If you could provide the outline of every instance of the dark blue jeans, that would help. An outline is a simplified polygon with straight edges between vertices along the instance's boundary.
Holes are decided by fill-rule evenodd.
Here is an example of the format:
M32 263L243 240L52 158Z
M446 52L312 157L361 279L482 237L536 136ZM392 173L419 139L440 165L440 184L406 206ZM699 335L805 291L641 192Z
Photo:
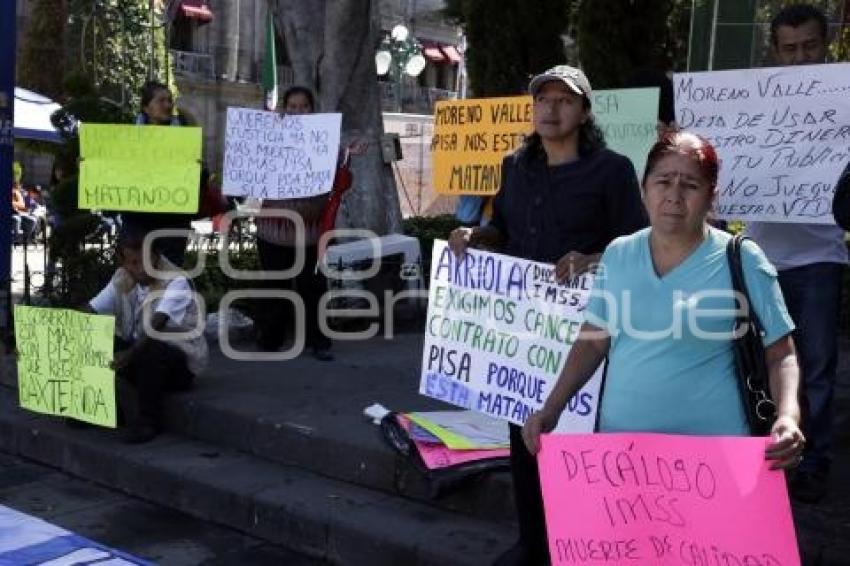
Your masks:
M833 394L836 377L837 357L837 339L841 298L843 265L834 263L818 263L779 271L779 281L789 313L797 328L793 334L799 357L801 372L801 405L803 416L803 429L807 442L800 469L815 472L828 472L832 459L831 446L833 414Z

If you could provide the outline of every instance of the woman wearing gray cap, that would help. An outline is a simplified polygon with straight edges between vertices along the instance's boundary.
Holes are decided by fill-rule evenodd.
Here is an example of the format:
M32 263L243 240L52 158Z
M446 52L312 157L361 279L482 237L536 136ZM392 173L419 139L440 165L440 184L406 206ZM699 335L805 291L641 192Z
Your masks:
M534 97L533 116L534 131L519 150L503 160L500 192L495 196L493 219L487 227L460 228L450 233L449 246L461 256L469 245L493 249L516 257L555 264L557 278L562 281L587 271L599 260L601 253L614 238L632 233L646 225L636 173L629 159L605 148L604 139L591 114L591 85L581 70L563 64L534 77L529 84L529 92ZM519 542L497 561L498 565L548 564L545 521L536 460L524 447L520 426L510 425L512 476L520 530Z

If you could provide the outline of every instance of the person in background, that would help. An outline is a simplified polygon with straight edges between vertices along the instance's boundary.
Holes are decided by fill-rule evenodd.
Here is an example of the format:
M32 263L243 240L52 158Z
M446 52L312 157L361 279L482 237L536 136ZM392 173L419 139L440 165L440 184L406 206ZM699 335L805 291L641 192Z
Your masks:
M143 86L141 92L141 107L135 123L139 125L171 126L178 127L184 125L183 120L174 113L174 105L171 93L166 85L157 81L148 81ZM147 212L121 212L121 227L125 226L130 232L147 234L157 229L172 229L191 230L191 223L196 214ZM183 265L189 237L170 237L158 238L162 253L175 265L179 267ZM199 203L205 187L199 186ZM209 176L202 167L201 180Z
M33 241L38 227L38 221L30 212L27 206L24 189L19 182L12 184L11 191L12 218L14 225L16 243L21 243L25 245Z
M120 434L126 443L143 443L155 437L161 428L161 399L166 392L187 390L208 362L208 347L203 332L194 337L186 336L198 327L200 311L191 281L158 250L156 243L151 247L149 261L144 263L142 256L145 234L124 229L119 235L116 250L120 266L106 287L91 300L86 310L93 313L115 315L115 358L111 366L116 372L117 405L122 419ZM159 280L145 270L146 263L169 275ZM145 311L149 311L150 326L145 324ZM161 334L152 336L151 329ZM162 292L158 297L153 292Z
M531 455L539 450L539 434L552 431L570 398L583 386L606 357L608 361L598 417L600 432L650 432L672 434L744 436L750 435L733 348L735 302L726 250L732 236L709 225L706 219L716 195L719 164L715 150L706 140L684 131L665 136L650 149L643 181L643 196L651 227L614 240L605 250L586 311L586 318L557 382L542 408L527 420L522 434ZM799 373L791 334L794 326L784 304L775 269L755 244L746 240L741 250L744 275L754 311L763 325L763 340L771 394L778 412L771 431L772 441L764 450L773 470L799 465L805 441L799 426L800 413L797 395ZM692 311L685 317L675 314L681 307ZM687 306L682 307L681 296L692 297Z
M327 289L327 280L322 271L316 268L319 258L318 243L329 204L339 205L339 198L334 198L336 191L311 197L276 200L263 199L262 209L285 209L295 212L302 218L305 227L304 242L305 263L301 271L293 278L285 282L285 286L299 293L305 304L305 343L317 360L332 361L331 340L321 330L318 323L318 305L321 297ZM295 224L288 218L259 215L256 220L257 248L262 269L268 271L280 271L289 269L294 265L297 253ZM283 345L286 335L284 303L279 300L268 300L269 306L261 309L256 317L257 327L257 347L264 351L276 351ZM292 86L283 94L283 114L288 115L312 114L316 110L315 98L311 90L302 86ZM349 155L363 155L368 145L358 140L343 150L342 165L337 172L335 184L342 178L347 179L346 190L350 185ZM281 286L279 281L273 285Z
M36 231L36 237L39 233L46 242L47 230L47 210L44 195L40 185L33 185L28 188L24 197L27 209L32 217L36 219L37 224Z
M848 251L844 239L844 232L839 226L822 224L747 222L745 231L763 249L766 256L779 271L779 282L790 314L796 326L794 338L798 349L803 379L802 387L803 427L807 440L803 461L793 476L790 484L792 497L804 502L818 502L825 496L832 458L833 396L836 377L838 350L837 340L844 268L848 261ZM817 7L806 4L795 4L782 9L771 22L771 43L776 64L788 66L826 63L827 50L827 19Z
M493 217L488 226L456 229L449 236L449 247L461 257L468 246L483 247L524 259L555 264L557 279L561 282L591 270L610 241L619 236L632 233L646 225L635 169L628 158L605 148L604 138L591 113L591 85L581 70L562 64L534 77L528 89L533 98L533 131L519 150L503 160L500 190L493 201ZM497 560L496 565L528 565L547 564L549 559L543 505L536 459L525 450L520 427L510 424L512 480L521 536L515 546Z

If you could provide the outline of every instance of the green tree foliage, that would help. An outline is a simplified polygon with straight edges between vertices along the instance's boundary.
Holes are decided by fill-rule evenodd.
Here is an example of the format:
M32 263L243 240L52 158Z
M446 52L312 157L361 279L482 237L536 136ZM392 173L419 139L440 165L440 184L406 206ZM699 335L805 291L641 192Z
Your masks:
M552 0L545 2L522 0L446 0L445 15L459 24L464 28L468 43L466 57L470 88L477 97L519 94L524 91L531 76L552 66L565 62L564 46L562 36L567 30L572 0Z
M837 32L836 35L829 48L830 54L831 61L850 61L850 27L844 27Z
M17 71L17 82L21 86L55 99L61 98L61 90L64 68L65 0L35 0L30 18L20 50Z
M165 41L165 30L160 9L155 9L153 20L150 13L148 0L69 0L70 25L68 30L71 60L99 91L101 95L120 105L124 109L138 110L140 86L150 78L170 83L172 79ZM150 31L153 23L153 39Z
M99 224L99 219L89 211L78 209L79 122L104 123L116 123L129 122L133 114L104 98L85 74L78 72L69 74L62 88L67 94L67 102L51 118L54 125L60 132L64 142L56 147L55 170L59 176L58 182L51 187L49 209L60 220L51 234L49 244L51 259L60 264L59 277L54 287L45 290L48 298L53 304L63 306L77 306L92 296L106 283L114 267L112 249L95 246L87 246Z
M688 9L691 3L680 0L583 0L577 10L576 26L578 31L579 53L582 65L594 88L615 88L624 86L637 70L649 68L664 71L678 68L687 51Z
M150 78L170 83L172 78L166 53L165 36L161 13L155 12L153 19L153 39L149 0L65 0L68 10L65 59L71 71L65 76L62 85L65 103L51 118L63 138L63 143L54 147L55 167L61 178L51 187L49 209L60 221L51 234L49 246L51 259L59 265L58 279L44 289L48 300L57 305L76 306L88 299L104 285L114 268L113 251L108 247L90 245L99 241L91 239L101 221L89 211L78 209L78 167L80 156L77 129L79 123L131 123L139 107L139 95L142 84Z

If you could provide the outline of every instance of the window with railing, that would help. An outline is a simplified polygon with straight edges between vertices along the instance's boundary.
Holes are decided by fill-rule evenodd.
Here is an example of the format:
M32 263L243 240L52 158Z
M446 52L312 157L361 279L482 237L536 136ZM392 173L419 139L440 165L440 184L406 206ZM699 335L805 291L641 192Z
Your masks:
M215 71L213 58L209 54L191 52L176 50L171 50L171 52L175 74L180 75L206 79L215 79Z

